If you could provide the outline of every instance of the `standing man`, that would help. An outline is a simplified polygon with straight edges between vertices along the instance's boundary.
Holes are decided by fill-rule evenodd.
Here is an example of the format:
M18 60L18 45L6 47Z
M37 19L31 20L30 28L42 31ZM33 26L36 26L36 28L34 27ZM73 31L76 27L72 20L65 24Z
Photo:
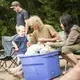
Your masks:
M21 5L18 1L14 1L11 3L11 7L9 8L11 8L17 13L16 18L16 26L20 26L21 25L25 27L25 34L27 34L28 30L27 22L28 18L28 12L26 10L22 9ZM11 52L12 44L12 40L18 35L14 35L9 37L7 36L3 36L2 39L2 43L5 53L7 54ZM16 27L16 30L18 34L18 27Z
M16 26L18 26L23 25L25 28L25 34L27 34L28 30L27 19L28 21L28 12L26 10L22 9L21 4L17 1L13 1L10 8L11 8L17 13L16 18ZM16 31L18 32L18 27L16 27Z

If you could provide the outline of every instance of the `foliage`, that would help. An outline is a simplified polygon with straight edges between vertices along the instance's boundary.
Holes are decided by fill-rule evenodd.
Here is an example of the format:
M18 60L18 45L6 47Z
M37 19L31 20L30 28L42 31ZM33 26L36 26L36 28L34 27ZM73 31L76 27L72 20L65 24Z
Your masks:
M53 25L54 28L58 31L60 31L61 30L59 22L59 18L62 14L67 13L69 13L75 16L76 16L77 20L78 24L79 23L78 19L79 20L80 13L79 9L80 11L80 1L78 0L18 0L21 4L23 8L27 10L29 12L29 16L33 15L37 15L40 16L43 21L43 22L48 24ZM16 25L15 17L16 17L14 12L9 9L10 6L12 1L15 1L13 0L0 0L0 6L1 4L0 10L1 14L0 12L0 20L1 18L0 22L1 30L0 28L1 33L1 37L3 35L13 35L15 32L15 23ZM11 31L14 30L13 32Z
M41 17L45 24L46 23L53 25L54 28L58 31L60 31L61 30L59 21L59 17L63 14L67 13L71 14L75 16L77 20L78 25L79 23L78 19L79 20L80 11L79 13L80 8L79 4L80 6L79 2L80 4L80 1L78 0L29 0L28 3L28 11L30 14L31 15L37 15Z
M80 18L80 0L18 0L21 4L23 8L27 10L29 14L29 16L34 15L38 15L43 21L45 23L52 25L57 31L61 31L59 20L59 17L63 14L67 13L71 14L75 16L78 24L79 24ZM13 13L12 9L11 11L9 7L10 7L12 1L15 1L13 0L0 0L0 36L7 35L11 35L15 34L15 30L16 20L15 22L16 17L15 19L16 15L14 11ZM1 41L1 37L0 39Z
M15 25L15 21L13 17L15 17L12 15L14 15L13 11L11 14L9 7L9 2L4 0L0 0L0 37L1 35L0 40L0 45L1 43L1 37L4 35L11 35L15 33L14 27L13 26ZM1 44L0 46L1 48ZM14 31L13 32L13 30L14 30Z
M0 36L6 35L10 35L13 34L15 32L12 33L11 30L13 29L14 21L13 14L14 16L14 14L10 12L9 7L9 2L8 2L4 0L0 0L0 6L1 4L0 9L0 13L1 11L0 16L0 27L1 25L0 32ZM10 31L11 33L9 33Z

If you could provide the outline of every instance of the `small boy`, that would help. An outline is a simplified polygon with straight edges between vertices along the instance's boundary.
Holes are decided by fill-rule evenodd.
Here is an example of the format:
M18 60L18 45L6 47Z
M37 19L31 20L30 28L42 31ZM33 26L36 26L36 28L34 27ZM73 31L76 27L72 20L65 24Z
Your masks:
M18 34L16 38L12 41L12 44L15 49L15 52L13 56L22 55L24 55L27 50L27 43L28 41L26 36L25 35L25 27L21 25L16 27L18 27L18 33L16 34Z

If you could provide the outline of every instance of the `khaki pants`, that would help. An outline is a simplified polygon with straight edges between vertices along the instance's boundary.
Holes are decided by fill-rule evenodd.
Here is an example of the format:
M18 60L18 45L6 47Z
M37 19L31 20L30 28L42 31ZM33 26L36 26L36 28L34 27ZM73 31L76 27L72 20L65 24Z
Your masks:
M78 44L67 46L63 46L61 50L63 54L64 53L68 53L73 52L73 53L77 51L78 50L80 50L80 43Z

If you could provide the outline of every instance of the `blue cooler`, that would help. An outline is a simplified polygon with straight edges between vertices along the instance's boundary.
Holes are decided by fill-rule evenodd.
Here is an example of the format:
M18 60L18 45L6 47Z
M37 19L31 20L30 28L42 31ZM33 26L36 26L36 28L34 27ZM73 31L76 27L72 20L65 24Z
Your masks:
M24 72L24 76L25 80L49 80L56 77L60 75L61 73L60 67L58 53L59 55L59 50L54 50L56 51L45 54L40 55L28 56L22 56L20 57L22 65L23 70Z

